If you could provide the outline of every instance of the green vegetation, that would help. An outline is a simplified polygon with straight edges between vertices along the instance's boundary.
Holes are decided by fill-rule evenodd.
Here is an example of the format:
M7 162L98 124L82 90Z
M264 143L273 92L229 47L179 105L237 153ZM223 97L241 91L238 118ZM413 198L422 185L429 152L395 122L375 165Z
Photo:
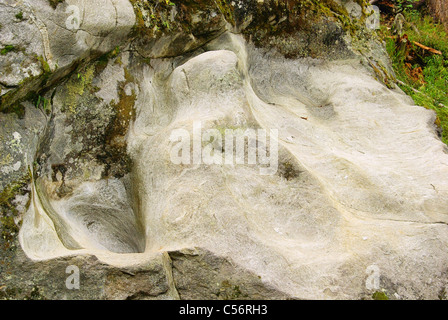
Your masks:
M15 47L12 45L7 45L2 49L0 51L0 55L5 55L10 52L15 50Z
M237 285L233 285L230 281L226 280L225 280L221 283L219 291L215 295L221 300L238 300L242 298L248 298L247 294L243 293L239 286Z
M405 10L409 10L413 8L413 3L415 3L419 1L417 0L395 0L396 12L401 12Z
M19 231L21 224L20 220L17 225L14 217L17 217L19 213L18 213L13 201L18 194L25 194L27 191L27 187L30 180L30 175L23 176L23 178L16 182L12 183L6 187L4 189L0 194L0 237L1 235L0 244L0 250L15 250L14 241Z
M52 8L55 9L56 9L57 5L65 0L49 0L49 2Z
M375 291L377 292L373 293L372 298L375 300L389 300L388 296L385 293L381 291Z
M20 180L15 183L12 183L3 189L3 190L0 194L0 206L1 212L13 211L13 213L16 213L14 207L11 202L17 194L21 192L24 188L26 188L31 179L30 175L27 175Z
M40 62L43 69L45 73L51 73L51 69L48 63L42 56L37 56L39 57L36 57L39 62Z
M169 32L174 29L170 23L170 19L172 7L177 5L169 0L149 0L144 2L136 0L130 0L134 7L134 10L136 14L137 22L134 28L134 33L137 35L151 35L155 32Z
M22 102L27 101L32 101L35 105L39 95L46 90L46 86L52 74L52 70L44 57L35 55L34 58L36 63L40 63L43 71L41 74L27 77L20 81L17 88L8 92L0 98L0 108L1 112L8 113L14 112L22 119L24 115L24 107L22 106ZM3 50L15 51L20 51L24 52L25 48L9 46ZM37 92L36 92L35 88L43 88ZM1 49L0 54L4 53ZM15 98L19 95L19 99Z
M125 136L129 127L131 121L135 120L135 108L134 110L135 102L137 97L134 89L131 90L131 94L126 94L126 85L131 83L135 83L135 79L133 77L126 68L124 68L125 76L125 81L120 83L118 89L119 100L117 101L112 100L111 105L116 112L113 122L113 125L109 128L108 135L109 140L113 140L114 137L119 136Z
M227 22L232 23L230 24L235 25L235 22L232 10L229 6L226 0L215 0L216 4L218 7L220 11L224 16Z
M51 101L40 95L37 95L37 99L35 99L34 104L36 108L40 108L49 115L51 112Z
M121 60L119 56L119 55L121 51L119 45L109 52L102 55L97 59L95 64L96 68L95 73L97 74L104 70L107 66L110 60L116 59L119 61L117 63L121 64Z
M330 53L333 57L335 52L343 57L348 54L344 39L344 34L352 34L353 46L364 49L370 38L376 35L366 27L365 19L373 13L366 11L367 4L365 0L354 1L360 5L362 12L359 20L351 19L345 6L329 0L294 0L290 1L271 1L269 5L263 4L258 5L252 21L241 33L258 47L274 47L287 58L304 57L323 57ZM244 17L239 10L234 10L235 19L239 24ZM302 34L312 34L314 36L304 40ZM302 41L307 41L307 46L297 45Z
M4 240L9 241L11 241L14 235L16 235L19 231L19 227L15 224L14 219L12 216L7 216L5 217L1 217L0 219L1 227L1 236Z
M448 35L442 25L435 22L432 17L427 14L405 8L402 13L406 21L403 24L402 34L395 35L391 20L381 30L387 45L387 50L392 60L393 66L400 88L410 96L411 96L416 104L435 111L437 115L436 123L442 130L442 141L448 145ZM421 48L420 44L433 50Z
M15 15L16 19L21 20L23 20L24 16L23 18L23 12L21 11Z
M72 76L68 81L66 85L67 94L66 97L65 105L69 112L76 114L76 108L78 104L79 99L83 96L86 89L89 88L93 79L95 71L95 65L91 65L86 67L81 68L76 75Z

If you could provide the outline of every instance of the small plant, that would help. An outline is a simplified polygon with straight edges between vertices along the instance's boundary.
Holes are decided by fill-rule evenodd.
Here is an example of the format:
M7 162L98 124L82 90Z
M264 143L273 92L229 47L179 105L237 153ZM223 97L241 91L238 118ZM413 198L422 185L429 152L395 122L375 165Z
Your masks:
M51 112L50 107L51 103L49 99L46 99L46 98L39 95L35 103L35 107L38 108L43 108L41 109L48 113L50 113Z
M168 21L166 20L164 21L162 21L163 26L167 29L169 30L170 29L170 25Z
M397 13L400 12L406 11L407 10L411 10L414 8L414 4L417 3L418 0L395 0L395 5Z
M51 73L51 69L47 61L41 56L36 56L36 59L40 62L43 69L46 74L47 74Z

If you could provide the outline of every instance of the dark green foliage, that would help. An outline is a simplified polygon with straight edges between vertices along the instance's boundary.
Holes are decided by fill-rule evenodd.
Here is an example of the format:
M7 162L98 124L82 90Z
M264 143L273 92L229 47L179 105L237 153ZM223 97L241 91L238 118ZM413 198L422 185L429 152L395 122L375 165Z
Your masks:
M65 1L63 0L49 0L49 2L52 8L55 9L56 9L56 8L60 2L61 3Z
M375 291L377 292L373 293L372 298L375 300L389 300L388 296L385 293L381 291Z
M0 55L5 55L10 52L15 50L15 47L12 45L7 45L2 49L0 51Z
M397 41L384 26L383 29L387 46L387 50L392 60L393 66L397 79L401 81L399 85L401 89L411 96L416 104L435 111L437 115L436 124L442 129L441 139L448 145L448 35L442 25L435 23L432 17L422 14L415 10L404 10L403 14L406 18L407 26L403 31L407 36L409 43L408 47L405 51L397 45ZM414 42L420 43L426 46L442 52L441 55L432 53L415 45Z
M21 20L23 20L23 12L21 11L15 15L16 19Z

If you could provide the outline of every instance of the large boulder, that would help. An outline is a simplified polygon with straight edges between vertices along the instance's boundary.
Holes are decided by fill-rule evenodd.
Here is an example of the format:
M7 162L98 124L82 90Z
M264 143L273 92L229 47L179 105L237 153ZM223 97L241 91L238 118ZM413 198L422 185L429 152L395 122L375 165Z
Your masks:
M22 186L16 200L9 196L1 216L14 219L2 219L0 290L3 298L196 299L361 299L386 296L392 299L430 299L444 297L447 281L448 148L438 139L434 113L418 106L394 85L389 61L368 20L371 13L363 1L210 1L186 2L124 1L46 3L31 12L52 17L45 25L56 33L48 35L53 59L46 58L52 78L64 80L46 82L47 89L22 104L26 113L0 115L13 124L5 133L19 139L27 153L18 152L8 164L3 187L26 172L13 176L16 162L27 163L29 186ZM61 22L65 12L76 15L75 6L83 10L87 25L75 32ZM67 270L78 270L81 276L80 291L69 290ZM243 142L243 150L226 138L230 133ZM91 8L102 5L101 15L96 19ZM84 40L72 47L67 43L78 37ZM127 37L135 14L136 21L132 36ZM112 7L124 9L114 15ZM14 146L5 142L4 149ZM31 124L22 119L35 119Z

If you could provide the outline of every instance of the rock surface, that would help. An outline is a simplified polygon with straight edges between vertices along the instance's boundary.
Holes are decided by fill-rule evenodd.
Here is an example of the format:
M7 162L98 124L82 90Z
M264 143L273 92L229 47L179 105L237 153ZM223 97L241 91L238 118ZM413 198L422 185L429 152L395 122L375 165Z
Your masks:
M20 30L13 45L27 44L27 51L9 51L0 62L13 67L15 59L41 54L44 59L36 59L36 75L27 74L23 69L2 73L0 82L7 90L2 101L2 115L2 155L1 172L2 238L0 242L0 298L22 299L369 299L380 291L391 299L444 299L447 284L448 236L448 151L437 135L434 113L416 105L395 86L384 49L366 25L368 7L349 1L289 1L272 3L268 1L224 1L172 2L112 0L106 1L0 1L0 15ZM213 141L194 136L200 130L222 135L228 130L241 135L263 129L271 133L267 147L273 163L249 163L213 164L219 157L231 156L219 138ZM174 132L191 136L192 161L203 149L215 155L211 163L201 163L173 163ZM80 269L80 289L70 290L66 282L70 265ZM64 23L68 13L76 15L77 9L83 15L79 30L72 30ZM42 34L38 23L34 26L25 19L44 21L48 36L30 37L30 33ZM247 152L264 141L258 136L248 138ZM31 78L37 79L32 88L19 82ZM24 22L10 17L22 9ZM2 33L0 43L5 46L7 39ZM348 13L356 6L359 16Z
M2 103L2 109L6 108L20 100L26 98L30 92L42 90L42 86L49 86L72 70L75 65L83 60L89 60L106 53L125 41L135 23L135 15L129 1L108 0L87 1L83 0L55 1L56 5L50 5L55 2L46 0L26 1L0 0L0 14L2 25L0 32L0 45L3 50L0 56L0 65L2 72L0 79Z

